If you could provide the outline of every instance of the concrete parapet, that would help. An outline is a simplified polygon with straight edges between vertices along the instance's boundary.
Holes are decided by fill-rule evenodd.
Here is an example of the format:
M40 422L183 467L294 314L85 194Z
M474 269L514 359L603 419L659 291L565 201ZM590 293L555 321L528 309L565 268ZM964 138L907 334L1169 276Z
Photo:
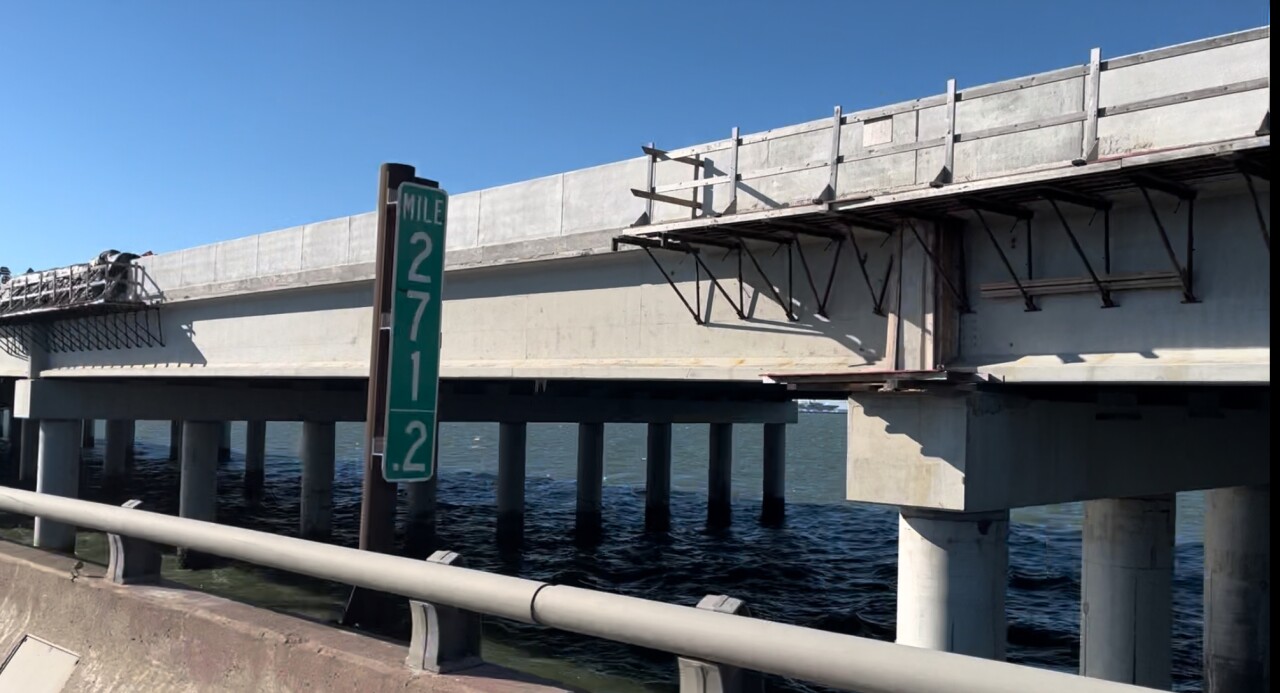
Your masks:
M360 691L364 693L426 691L437 693L547 693L569 689L488 664L448 676L412 671L404 665L405 646L174 586L118 586L101 579L104 571L96 565L73 570L76 560L13 544L0 543L0 654L8 652L27 633L78 654L79 660L65 689L83 692L192 690L249 691Z

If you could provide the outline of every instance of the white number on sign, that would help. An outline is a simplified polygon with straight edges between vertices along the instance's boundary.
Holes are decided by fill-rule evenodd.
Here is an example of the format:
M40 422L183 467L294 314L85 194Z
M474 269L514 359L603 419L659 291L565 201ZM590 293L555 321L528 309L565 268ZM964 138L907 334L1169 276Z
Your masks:
M428 469L426 463L414 462L412 461L418 450L427 442L428 432L426 424L421 421L415 420L410 422L405 429L405 433L411 435L417 435L417 439L412 444L407 451L403 463L403 471L408 472L424 472Z
M417 342L420 322L425 311L425 309L431 298L431 294L425 291L409 290L406 293L408 298L418 301L414 314L410 329L409 337L412 342Z
M412 401L417 402L419 398L420 382L420 365L421 353L418 351L413 351L410 356L412 362L413 370L411 384L411 397Z
M431 237L425 232L419 231L412 234L409 241L411 245L415 245L421 242L424 246L423 250L416 256L410 266L408 274L408 280L418 282L431 283L431 277L420 274L418 269L422 262L426 260L430 255L433 249L433 245Z

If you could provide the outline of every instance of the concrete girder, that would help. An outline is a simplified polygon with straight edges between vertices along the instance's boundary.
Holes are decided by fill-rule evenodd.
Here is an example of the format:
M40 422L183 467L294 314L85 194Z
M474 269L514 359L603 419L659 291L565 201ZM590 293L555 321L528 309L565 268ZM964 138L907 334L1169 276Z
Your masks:
M1270 474L1270 422L1266 409L1222 409L1209 416L1185 406L1136 405L1120 417L1094 402L1035 400L1008 394L981 392L951 396L916 394L866 394L849 398L848 500L966 512L978 512L1106 498L1147 496L1229 486L1269 484Z
M366 400L363 388L346 390L296 389L285 387L239 387L174 384L141 381L111 382L38 379L18 381L16 413L21 418L128 418L138 420L181 420L364 421ZM447 422L608 423L795 423L798 410L793 402L671 398L653 399L602 396L510 395L454 394L444 390L441 397L440 419Z

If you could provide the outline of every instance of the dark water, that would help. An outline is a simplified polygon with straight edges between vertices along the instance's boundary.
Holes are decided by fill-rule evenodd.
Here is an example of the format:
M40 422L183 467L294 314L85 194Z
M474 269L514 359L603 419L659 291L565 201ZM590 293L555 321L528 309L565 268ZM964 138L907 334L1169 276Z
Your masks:
M672 533L660 537L643 531L644 426L612 425L606 430L605 540L594 548L577 547L573 540L576 429L567 425L529 426L526 538L522 551L501 553L494 544L497 425L447 425L442 428L439 521L440 546L464 554L472 566L513 575L690 605L709 592L744 598L758 617L891 641L894 635L897 522L893 509L843 502L845 433L843 414L812 414L789 429L786 527L761 528L759 427L738 426L735 431L734 523L728 532L705 532L706 427L684 425L673 430ZM1071 671L1077 668L1080 541L1080 506L1065 505L1015 511L1010 538L1010 573L1007 604L1010 661ZM493 619L485 621L486 659L598 691L671 691L677 667L671 655ZM220 467L218 515L221 522L284 534L297 534L299 471L296 454L300 425L272 424L269 428L265 495L247 500L243 492L243 426L233 428L233 459ZM256 567L231 564L196 573L181 571L167 559L169 577L208 591L316 618L335 619L347 591L341 586ZM1199 689L1202 585L1201 495L1180 496L1174 594L1174 675L1178 690ZM139 496L154 510L177 513L178 465L167 460L168 424L144 422L138 425L137 457L127 489L107 493L100 486L100 448L87 452L81 494L110 503ZM340 424L334 510L335 543L355 545L359 508L361 427ZM99 535L81 532L79 552L90 559L106 555ZM0 518L4 536L27 538L29 521ZM771 689L794 691L825 690L797 682L773 680Z

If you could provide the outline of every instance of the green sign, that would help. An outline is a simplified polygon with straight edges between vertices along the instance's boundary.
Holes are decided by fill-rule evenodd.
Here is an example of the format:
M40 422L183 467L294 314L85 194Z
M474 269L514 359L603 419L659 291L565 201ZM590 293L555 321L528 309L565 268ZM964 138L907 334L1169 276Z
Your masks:
M398 190L391 315L385 440L382 466L383 478L390 482L428 481L435 473L436 432L444 259L448 194L441 190L412 183L402 183Z

